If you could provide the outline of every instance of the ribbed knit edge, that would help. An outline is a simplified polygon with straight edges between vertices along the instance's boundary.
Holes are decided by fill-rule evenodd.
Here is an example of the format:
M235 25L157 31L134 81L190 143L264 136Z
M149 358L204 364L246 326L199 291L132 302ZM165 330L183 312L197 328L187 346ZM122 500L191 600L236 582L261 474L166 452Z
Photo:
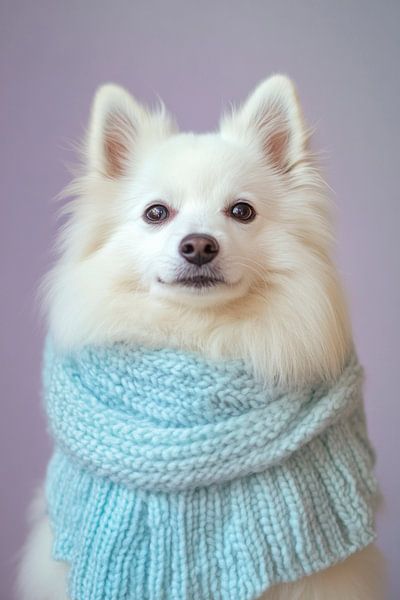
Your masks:
M72 600L212 600L253 600L270 587L281 582L292 581L333 565L375 540L373 512L377 486L372 473L374 457L366 436L362 409L350 418L333 426L299 450L282 464L228 483L174 493L154 493L131 489L91 475L79 468L60 451L56 451L49 466L47 490L49 513L55 537L53 557L71 562L70 593Z

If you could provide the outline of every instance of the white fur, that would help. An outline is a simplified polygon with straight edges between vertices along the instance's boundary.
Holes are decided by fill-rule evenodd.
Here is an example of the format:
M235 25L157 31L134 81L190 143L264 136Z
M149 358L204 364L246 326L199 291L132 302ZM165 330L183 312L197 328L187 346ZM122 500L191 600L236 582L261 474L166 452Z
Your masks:
M30 520L31 529L30 534L23 550L23 558L18 575L17 586L17 597L26 600L68 600L67 589L67 581L68 565L60 561L54 561L51 556L52 540L52 533L46 511L45 499L43 490L38 490L30 508Z
M243 358L258 374L298 386L315 377L333 378L340 370L352 343L346 307L338 277L330 257L332 240L327 192L309 149L307 132L293 85L285 76L275 76L262 83L241 107L224 116L218 132L200 135L179 133L163 106L152 114L118 86L104 85L96 94L85 149L84 171L67 192L76 198L67 204L68 222L60 236L60 257L43 285L52 336L61 347L75 347L85 343L104 343L116 340L137 341L151 346L162 344L199 351L207 356ZM277 587L265 594L265 600L326 599L379 600L376 551L372 546L339 565L296 583ZM23 591L32 584L38 595L21 594L24 600L53 600L63 598L65 568L50 560L51 533L46 517L39 517L28 544L21 577ZM189 267L178 251L179 241L189 233L204 233L216 237L221 251L211 264L201 269L207 274L217 271L226 283L201 290L175 284L176 278ZM229 216L229 207L240 199L252 204L258 216L250 223L239 223ZM141 218L147 206L157 203L166 204L172 217L161 226L147 223Z

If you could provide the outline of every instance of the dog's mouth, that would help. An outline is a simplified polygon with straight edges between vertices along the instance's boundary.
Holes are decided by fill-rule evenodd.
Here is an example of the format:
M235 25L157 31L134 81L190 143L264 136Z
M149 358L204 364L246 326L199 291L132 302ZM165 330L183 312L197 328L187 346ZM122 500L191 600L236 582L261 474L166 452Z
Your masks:
M227 283L224 278L219 276L210 276L203 274L204 275L181 276L178 277L171 282L167 282L158 277L158 281L159 283L185 287L185 288L204 289L215 287L219 285L223 285Z

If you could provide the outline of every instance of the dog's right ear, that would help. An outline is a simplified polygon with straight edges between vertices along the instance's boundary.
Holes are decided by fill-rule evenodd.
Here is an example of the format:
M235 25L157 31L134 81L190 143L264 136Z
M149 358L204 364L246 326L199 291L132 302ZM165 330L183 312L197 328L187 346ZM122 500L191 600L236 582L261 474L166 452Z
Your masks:
M304 122L302 112L294 85L288 77L283 75L273 75L258 85L241 107L223 118L221 124L221 133L225 137L256 145L262 152L266 160L277 172L284 173L288 172L308 155L308 132Z
M107 177L115 179L125 175L140 146L165 138L176 129L166 111L162 102L158 111L152 113L140 104L123 88L114 84L105 84L99 88L94 98L87 140L87 156L89 170L99 172Z

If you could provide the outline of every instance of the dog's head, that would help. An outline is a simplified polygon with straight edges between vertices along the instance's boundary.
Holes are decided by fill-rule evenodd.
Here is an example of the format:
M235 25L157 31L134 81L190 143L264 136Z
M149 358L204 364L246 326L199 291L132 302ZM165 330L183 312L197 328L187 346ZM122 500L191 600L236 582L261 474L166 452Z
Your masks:
M293 85L285 76L275 76L263 82L240 108L223 117L218 132L200 135L179 133L163 107L152 113L135 101L125 90L111 84L100 88L95 98L85 152L85 172L75 185L76 200L69 204L71 216L63 234L62 257L50 278L52 325L56 335L66 343L136 339L194 347L217 354L250 355L250 341L260 360L280 352L275 360L281 365L298 337L307 336L314 353L317 349L310 340L318 337L318 350L323 351L345 313L329 256L330 236L325 189L309 153L307 132ZM345 344L336 337L332 344L340 355ZM309 356L305 361L311 372Z

